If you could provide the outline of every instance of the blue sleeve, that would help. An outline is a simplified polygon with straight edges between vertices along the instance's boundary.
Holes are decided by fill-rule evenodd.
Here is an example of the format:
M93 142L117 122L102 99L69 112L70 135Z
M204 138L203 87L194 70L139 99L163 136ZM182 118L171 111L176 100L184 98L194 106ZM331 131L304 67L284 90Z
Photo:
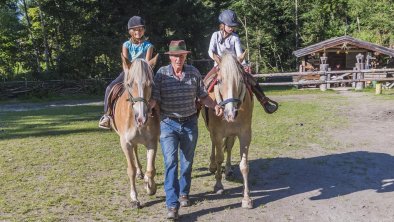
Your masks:
M144 51L148 51L149 48L154 46L153 45L153 44L147 41L145 41L145 44Z
M130 43L130 41L126 41L123 43L123 47L129 49Z

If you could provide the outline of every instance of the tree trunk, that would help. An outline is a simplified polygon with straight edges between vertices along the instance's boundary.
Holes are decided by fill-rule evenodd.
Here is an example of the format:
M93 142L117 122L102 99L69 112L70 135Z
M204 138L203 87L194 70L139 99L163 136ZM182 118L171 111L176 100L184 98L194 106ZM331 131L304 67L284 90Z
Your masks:
M40 73L41 73L41 71L40 60L38 47L37 47L31 31L31 24L26 3L26 1L24 0L22 0L25 13L26 19L28 24L28 28L29 38L31 39L33 46L35 54L37 66L37 72Z

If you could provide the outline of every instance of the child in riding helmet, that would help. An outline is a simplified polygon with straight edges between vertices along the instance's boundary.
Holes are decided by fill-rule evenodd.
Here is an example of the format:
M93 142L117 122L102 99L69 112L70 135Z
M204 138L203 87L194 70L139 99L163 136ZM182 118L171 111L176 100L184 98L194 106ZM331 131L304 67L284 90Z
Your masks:
M219 23L220 21L219 31L214 32L211 38L208 53L211 58L215 61L215 67L208 73L204 79L208 81L209 78L216 74L218 70L217 66L221 56L225 53L230 53L234 54L238 58L243 57L243 52L241 46L241 42L239 37L234 31L237 26L238 26L237 17L234 11L230 10L224 10L219 16ZM248 82L251 86L253 92L256 96L257 99L261 104L266 112L270 114L276 111L278 107L277 103L267 98L258 83L249 72L245 76ZM246 62L241 61L243 65Z
M153 50L153 45L144 38L145 30L145 22L140 16L134 16L129 19L128 24L128 32L130 35L130 39L123 43L122 50L122 61L125 59L131 62L137 58L142 58L148 61L152 58ZM108 96L113 86L118 83L123 82L124 74L130 70L126 62L122 62L123 66L123 72L119 74L119 76L108 85L106 89L104 103L104 114L101 118L99 122L99 127L105 129L110 129L110 118L111 118L108 114Z

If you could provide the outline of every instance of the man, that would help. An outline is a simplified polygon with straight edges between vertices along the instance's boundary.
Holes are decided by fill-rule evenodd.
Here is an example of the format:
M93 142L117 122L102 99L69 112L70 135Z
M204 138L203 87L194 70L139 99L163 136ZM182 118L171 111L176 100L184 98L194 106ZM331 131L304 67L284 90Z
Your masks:
M167 219L178 219L178 210L180 206L185 207L190 206L189 194L190 192L192 167L195 149L198 136L197 119L196 98L200 99L201 103L215 110L216 115L220 116L223 112L222 108L213 101L208 95L203 85L201 75L195 67L185 64L186 56L191 52L186 50L186 43L182 40L177 40L170 43L168 53L171 64L160 68L154 78L153 97L150 104L153 108L157 102L160 106L160 115L161 119L160 126L161 129L160 142L164 158L165 170L165 178L164 185L166 196L166 205L168 210ZM180 175L178 180L178 150L179 148L180 166Z

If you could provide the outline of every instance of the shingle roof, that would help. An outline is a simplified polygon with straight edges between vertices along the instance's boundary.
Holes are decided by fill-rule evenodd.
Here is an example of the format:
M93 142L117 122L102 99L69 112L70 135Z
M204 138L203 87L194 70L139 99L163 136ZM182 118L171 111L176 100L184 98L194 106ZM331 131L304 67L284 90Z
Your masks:
M369 50L394 57L394 49L392 49L385 47L372 43L364 41L348 36L340 36L342 37L337 37L326 40L309 46L295 51L292 53L297 57L299 57L311 54L317 52L340 45L344 43L349 43L356 46L360 48L368 49Z

